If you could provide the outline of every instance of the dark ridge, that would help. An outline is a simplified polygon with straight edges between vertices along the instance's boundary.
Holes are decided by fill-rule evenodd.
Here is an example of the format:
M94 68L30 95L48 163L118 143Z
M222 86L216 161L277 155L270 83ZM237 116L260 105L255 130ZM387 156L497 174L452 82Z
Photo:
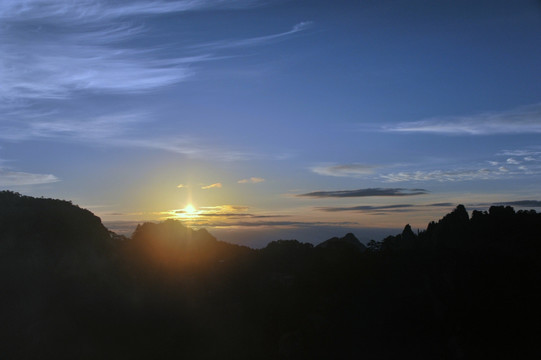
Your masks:
M8 359L58 358L97 359L169 359L178 358L201 359L429 359L540 358L539 333L541 290L541 215L532 210L515 212L510 206L493 206L487 212L473 211L471 219L463 205L416 234L407 224L400 234L369 243L366 249L353 234L330 239L316 246L294 240L277 240L258 250L221 242L205 230L193 230L176 221L139 225L130 238L110 233L93 214L66 201L30 198L11 192L0 192L0 319L3 325L0 340L1 357Z
M315 247L324 249L329 248L341 248L353 250L357 251L362 252L366 251L366 246L359 241L355 236L355 235L351 233L347 233L343 238L334 237L323 242Z

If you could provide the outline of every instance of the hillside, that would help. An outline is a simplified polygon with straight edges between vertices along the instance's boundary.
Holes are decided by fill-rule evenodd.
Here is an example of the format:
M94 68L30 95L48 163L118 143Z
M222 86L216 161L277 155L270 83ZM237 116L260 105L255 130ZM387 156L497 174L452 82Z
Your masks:
M2 290L0 317L3 324L0 351L6 359L57 358L83 359L110 358L143 359L151 358L230 359L422 359L535 358L541 356L538 343L541 293L541 215L533 211L515 211L509 207L491 207L488 212L473 211L471 219L463 205L417 234L407 224L402 233L363 245L351 234L330 239L317 246L292 240L277 240L258 250L222 242L203 229L193 230L176 221L139 225L129 239L110 233L95 215L66 201L26 197L12 192L0 192L0 283Z

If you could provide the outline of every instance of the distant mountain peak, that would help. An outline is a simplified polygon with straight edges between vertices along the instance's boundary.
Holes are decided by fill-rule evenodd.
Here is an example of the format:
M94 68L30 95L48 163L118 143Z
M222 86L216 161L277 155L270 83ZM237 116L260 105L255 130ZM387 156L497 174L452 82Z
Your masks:
M353 248L363 253L366 249L366 246L359 241L353 233L347 233L343 238L334 237L323 242L316 246L320 248L344 248L346 247Z

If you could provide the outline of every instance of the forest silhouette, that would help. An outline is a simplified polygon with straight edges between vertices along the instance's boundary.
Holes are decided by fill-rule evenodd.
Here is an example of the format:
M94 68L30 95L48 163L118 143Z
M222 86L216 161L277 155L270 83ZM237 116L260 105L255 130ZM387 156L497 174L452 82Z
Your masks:
M426 359L541 358L540 332L539 328L541 296L541 215L533 211L516 211L508 206L492 206L487 212L473 211L471 218L463 205L416 234L407 224L402 233L363 245L353 234L330 239L316 246L294 240L276 240L259 250L219 241L204 229L193 230L174 220L138 225L131 237L118 235L108 230L94 214L67 201L30 197L3 190L0 194L0 324L0 357L7 359L174 359Z

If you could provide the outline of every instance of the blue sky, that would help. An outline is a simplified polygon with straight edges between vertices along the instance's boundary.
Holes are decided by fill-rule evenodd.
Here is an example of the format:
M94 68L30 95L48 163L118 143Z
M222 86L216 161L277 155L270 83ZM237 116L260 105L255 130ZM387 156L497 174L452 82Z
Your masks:
M136 222L176 217L195 226L205 226L225 240L239 239L250 245L280 237L317 241L349 230L368 238L409 223L421 228L462 202L470 209L485 209L492 203L509 203L518 208L540 207L541 143L541 7L538 1L393 1L197 0L159 1L39 0L17 1L4 0L0 4L0 187L30 195L68 199L95 212L113 228L129 232Z

